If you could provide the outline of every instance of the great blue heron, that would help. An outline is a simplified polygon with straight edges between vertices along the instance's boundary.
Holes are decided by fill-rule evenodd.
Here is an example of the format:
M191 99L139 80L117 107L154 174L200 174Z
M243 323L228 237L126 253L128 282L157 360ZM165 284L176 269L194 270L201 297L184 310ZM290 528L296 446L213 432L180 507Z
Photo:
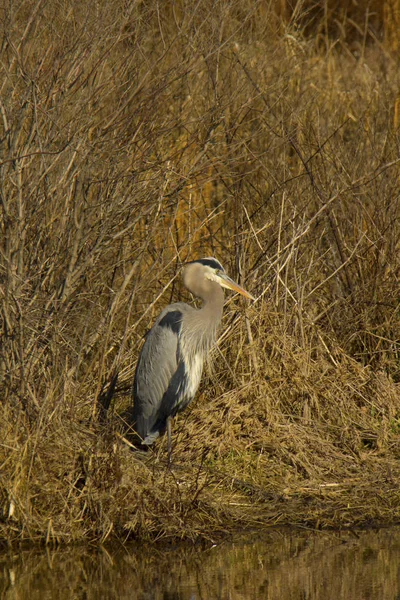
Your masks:
M188 290L203 301L203 307L198 309L181 302L168 305L161 313L147 336L138 360L133 387L133 427L142 445L149 446L168 428L168 447L170 456L170 419L189 405L195 396L200 383L204 359L216 339L217 329L222 317L224 298L223 287L233 290L254 301L253 296L227 276L221 264L214 258L209 257L187 263L183 270L183 282Z

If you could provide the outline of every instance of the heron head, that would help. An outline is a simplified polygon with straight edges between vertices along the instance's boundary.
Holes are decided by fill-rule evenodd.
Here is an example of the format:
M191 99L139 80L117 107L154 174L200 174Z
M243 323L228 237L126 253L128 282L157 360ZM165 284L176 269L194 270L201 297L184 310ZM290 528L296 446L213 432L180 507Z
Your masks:
M195 291L196 283L200 285L208 281L216 282L222 287L236 292L251 300L256 300L253 296L228 276L219 261L212 257L206 257L208 258L199 259L186 264L184 272L184 282L186 286L190 290L201 297L201 295Z

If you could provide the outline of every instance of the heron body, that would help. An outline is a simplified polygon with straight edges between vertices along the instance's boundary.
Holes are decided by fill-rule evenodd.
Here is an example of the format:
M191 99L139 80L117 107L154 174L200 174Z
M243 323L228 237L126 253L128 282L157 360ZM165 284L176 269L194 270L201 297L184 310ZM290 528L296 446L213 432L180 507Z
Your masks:
M169 305L162 311L147 336L137 364L133 388L133 426L143 445L151 445L166 429L168 420L189 405L197 392L201 379L204 361L216 338L223 311L224 297L222 286L232 289L249 298L253 297L228 277L220 263L215 258L205 258L187 264L183 271L183 280L186 287L196 296L202 299L203 305L200 310L181 302Z

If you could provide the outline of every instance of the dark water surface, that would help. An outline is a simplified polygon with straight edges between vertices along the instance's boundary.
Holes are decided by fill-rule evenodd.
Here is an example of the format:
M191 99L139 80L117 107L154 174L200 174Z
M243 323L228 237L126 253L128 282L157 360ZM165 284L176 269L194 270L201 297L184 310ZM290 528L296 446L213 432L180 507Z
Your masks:
M235 599L302 600L310 599L333 600L400 600L400 527L385 530L350 533L310 533L297 530L273 531L266 535L226 542L206 548L182 546L168 548L128 546L121 548L90 549L86 547L40 551L36 550L7 551L0 554L0 598L24 600L49 599L122 599L126 598L176 600Z

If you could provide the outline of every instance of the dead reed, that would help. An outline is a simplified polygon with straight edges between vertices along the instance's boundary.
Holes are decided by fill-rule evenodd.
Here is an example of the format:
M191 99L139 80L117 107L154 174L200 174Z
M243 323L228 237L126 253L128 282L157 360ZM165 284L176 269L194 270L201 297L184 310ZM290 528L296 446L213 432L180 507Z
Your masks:
M365 20L342 37L321 25L314 30L306 9L284 16L258 2L156 3L96 2L96 6L26 0L3 10L0 91L0 196L1 200L0 279L1 348L0 539L63 542L134 537L141 539L212 537L230 529L292 522L331 527L386 523L399 520L399 268L399 148L398 125L399 72L390 47L381 43L388 28L388 11L379 23ZM194 407L179 418L175 428L175 470L165 470L163 442L145 458L132 452L115 430L114 415L125 409L142 336L162 306L185 294L179 279L179 264L187 258L212 254L259 299L250 308L229 297L221 336ZM120 382L107 426L98 426L96 400L105 382L118 370Z

